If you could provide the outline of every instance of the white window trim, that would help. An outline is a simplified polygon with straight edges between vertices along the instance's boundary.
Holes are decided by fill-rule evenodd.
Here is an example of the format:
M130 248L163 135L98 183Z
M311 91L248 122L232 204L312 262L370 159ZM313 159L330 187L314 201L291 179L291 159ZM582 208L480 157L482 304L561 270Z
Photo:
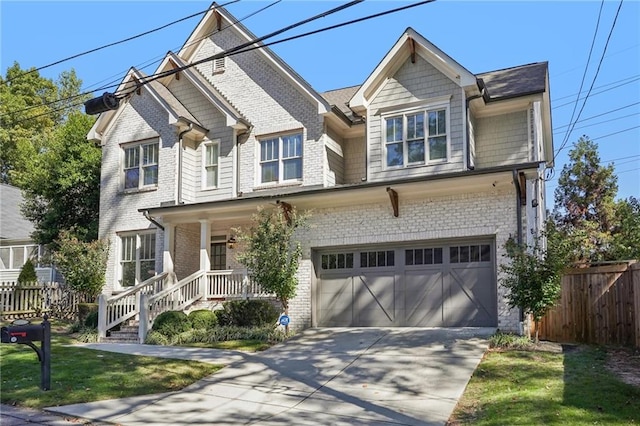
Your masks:
M207 141L201 144L202 149L201 154L201 190L210 190L219 188L220 183L219 178L220 180L220 139L213 140ZM208 146L217 146L218 150L218 154L216 164L216 186L207 186L207 172L206 168L207 166L206 162L207 158L206 154L206 150Z
M136 240L135 253L135 257L136 269L134 286L140 284L141 270L141 260L140 256L141 242L141 236L146 235L153 234L155 235L154 258L154 263L157 268L158 261L157 257L158 253L157 247L158 243L158 237L155 228L145 230L129 231L117 233L117 244L116 271L115 280L119 288L124 289L130 288L133 286L123 286L123 272L122 261L123 254L122 244L123 238L128 237L135 236Z
M120 145L120 187L123 192L130 193L140 192L157 189L158 185L158 182L148 185L144 185L144 176L142 172L142 151L141 147L145 145L150 145L154 144L157 145L158 155L158 160L156 164L158 171L158 175L157 179L159 182L160 158L160 152L161 142L159 138L148 138L150 139L138 140L121 144ZM136 147L140 149L140 158L138 166L139 172L138 180L139 180L137 188L125 188L126 175L125 173L126 149L132 148Z
M383 170L401 170L409 168L420 167L448 163L451 157L451 127L450 101L447 99L420 105L417 107L388 111L381 115L380 120L381 161L383 166ZM428 128L428 112L445 109L446 119L446 158L433 160L429 159ZM425 160L422 162L408 163L407 119L407 116L414 115L422 111L425 115ZM403 164L398 166L388 166L387 161L386 120L402 115L403 123L403 133L402 137L403 149Z
M300 183L303 181L304 175L304 149L305 135L303 130L295 131L282 133L263 135L256 138L256 173L255 177L256 187L267 187ZM301 151L300 155L301 165L301 178L284 180L283 177L284 171L282 154L283 148L282 138L288 136L299 135L301 136ZM270 182L262 182L262 171L261 148L263 141L278 138L278 180Z

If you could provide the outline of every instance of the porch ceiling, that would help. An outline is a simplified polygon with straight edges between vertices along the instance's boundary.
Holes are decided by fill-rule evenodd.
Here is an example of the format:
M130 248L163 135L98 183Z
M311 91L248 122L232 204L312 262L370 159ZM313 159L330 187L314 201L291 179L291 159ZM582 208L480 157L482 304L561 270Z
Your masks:
M202 220L208 220L220 225L226 222L232 227L239 222L245 222L255 213L258 207L271 204L275 206L278 201L284 201L300 210L314 210L359 205L390 203L388 187L396 192L399 200L400 217L402 213L402 203L408 199L420 199L470 193L498 191L513 188L512 169L505 168L500 170L467 172L453 176L449 174L446 179L432 176L408 180L352 185L345 185L327 188L314 188L292 192L257 192L233 199L220 201L143 209L156 219L160 219L165 223L190 223ZM531 163L525 168L519 167L520 171L537 168L538 163Z

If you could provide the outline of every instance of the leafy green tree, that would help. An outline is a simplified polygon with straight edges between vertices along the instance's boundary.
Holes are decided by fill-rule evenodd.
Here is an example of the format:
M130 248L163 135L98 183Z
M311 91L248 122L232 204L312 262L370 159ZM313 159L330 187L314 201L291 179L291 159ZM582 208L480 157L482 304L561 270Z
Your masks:
M513 239L509 239L505 245L506 252L511 262L499 266L504 275L500 283L508 290L507 301L511 308L521 307L525 313L532 315L536 328L535 342L538 341L539 322L546 312L555 305L560 296L562 272L566 266L570 251L570 245L559 232L555 230L553 223L548 222L545 233L546 241L546 248L539 239L533 248L517 244Z
M13 172L23 172L29 166L32 159L46 146L46 142L54 127L64 122L70 112L80 110L82 103L91 96L80 93L82 83L73 70L63 72L56 82L40 76L34 69L22 70L17 62L7 69L6 77L0 76L0 182L20 186L14 181Z
M23 215L33 223L35 230L32 236L39 244L50 244L56 240L61 230L73 230L74 235L83 242L97 239L99 208L101 149L86 139L86 135L96 119L79 112L71 112L64 123L58 126L47 139L46 148L41 150L21 171L14 171L13 176L22 189L25 200L21 207Z
M280 303L287 314L289 300L296 295L298 280L296 275L302 253L300 243L294 240L294 235L297 229L305 224L307 216L298 213L293 209L284 207L270 210L260 208L253 218L251 227L246 230L238 230L238 238L243 247L237 256L237 260L248 268L253 279L260 284L266 292L275 294Z
M621 200L616 203L615 214L615 221L616 225L614 226L612 248L610 255L613 260L640 260L640 200L634 197L630 197L626 200Z
M38 280L34 265L31 259L27 259L23 266L22 266L21 270L17 279L18 284L22 284L33 283L37 282Z
M597 144L583 135L569 154L569 163L564 166L559 178L559 184L555 191L554 217L559 230L567 239L571 241L574 248L574 262L596 262L610 259L615 219L615 199L618 187L613 165L601 166L598 153Z
M73 290L94 301L101 292L106 280L105 276L108 253L108 245L106 242L99 240L88 242L81 241L68 231L65 230L61 232L56 244L58 248L53 254L53 258L56 265L64 277L66 284Z

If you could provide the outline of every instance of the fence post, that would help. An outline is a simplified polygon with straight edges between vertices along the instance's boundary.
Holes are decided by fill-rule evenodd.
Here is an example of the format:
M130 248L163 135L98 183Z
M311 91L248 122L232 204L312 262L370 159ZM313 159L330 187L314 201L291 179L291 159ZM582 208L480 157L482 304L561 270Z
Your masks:
M634 263L630 268L632 289L633 291L634 302L635 328L635 344L636 348L640 348L640 263Z
M144 343L146 336L149 324L149 296L146 294L138 293L139 313L139 326L138 335L139 343Z
M243 290L242 288L243 294L243 296L242 294L244 300L247 300L248 298L249 289L248 288L249 284L248 275L246 271L244 271L243 274L243 280L242 284Z
M100 294L98 298L99 309L98 310L98 335L99 341L106 337L107 315L107 310L106 295Z
M199 288L199 294L202 298L206 298L207 294L208 282L208 276L206 272L206 270L202 275L200 279Z

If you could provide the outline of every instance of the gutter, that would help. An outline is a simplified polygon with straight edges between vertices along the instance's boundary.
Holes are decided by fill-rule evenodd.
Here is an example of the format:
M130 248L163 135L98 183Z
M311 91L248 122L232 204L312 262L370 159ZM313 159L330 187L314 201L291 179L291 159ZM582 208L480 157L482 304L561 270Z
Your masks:
M162 225L154 219L149 215L148 210L144 210L142 213L146 219L159 228L163 231L165 230L163 225Z
M178 167L177 190L177 197L176 204L183 204L182 195L182 159L183 141L183 137L186 133L190 132L193 128L193 123L189 122L188 128L180 132L178 136L179 147L178 158Z
M469 124L470 118L469 113L470 101L480 98L484 98L486 92L483 86L480 94L471 96L465 99L465 109L467 122L466 129L466 162L467 170L474 170L475 166L471 164L471 154L470 145L471 147L470 138Z
M523 236L522 231L522 215L521 194L523 189L520 185L519 176L518 170L514 168L512 171L512 176L513 180L516 190L516 204L517 226L517 242L518 246L522 245ZM523 324L525 317L523 308L519 307L520 324Z

